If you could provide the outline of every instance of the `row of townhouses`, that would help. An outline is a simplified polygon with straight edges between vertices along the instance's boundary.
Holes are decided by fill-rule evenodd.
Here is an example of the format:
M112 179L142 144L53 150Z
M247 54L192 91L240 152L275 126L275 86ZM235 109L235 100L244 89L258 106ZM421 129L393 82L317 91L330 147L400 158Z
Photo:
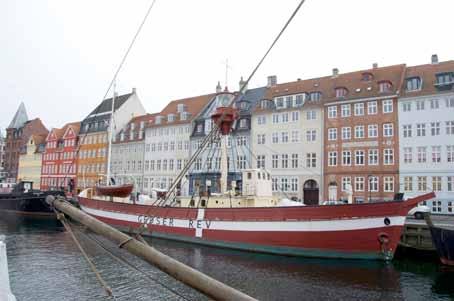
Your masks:
M408 197L430 191L437 192L437 199L429 203L435 213L452 213L454 200L454 61L439 62L435 54L428 64L416 66L399 65L380 67L375 64L369 69L341 74L336 67L329 76L278 84L276 75L268 77L266 86L244 90L242 94L217 85L215 93L171 101L162 111L147 115L135 91L115 97L114 122L111 126L112 99L106 99L81 122L68 124L61 129L45 130L30 132L27 128L29 122L22 104L6 132L5 167L9 177L16 178L19 153L24 155L31 136L35 145L42 143L38 135L46 135L42 156L40 185L44 188L63 187L70 185L78 190L95 185L105 177L109 163L111 176L116 183L134 182L137 192L150 193L155 189L168 189L213 127L212 116L218 107L233 105L238 113L231 135L226 138L227 150L228 185L231 190L241 188L241 170L253 168L265 168L272 175L272 189L274 193L310 204L316 204L326 200L348 199L357 203ZM221 158L220 139L212 139L177 186L177 194L193 195L209 189L213 193L220 192ZM110 132L113 143L110 158L107 149Z

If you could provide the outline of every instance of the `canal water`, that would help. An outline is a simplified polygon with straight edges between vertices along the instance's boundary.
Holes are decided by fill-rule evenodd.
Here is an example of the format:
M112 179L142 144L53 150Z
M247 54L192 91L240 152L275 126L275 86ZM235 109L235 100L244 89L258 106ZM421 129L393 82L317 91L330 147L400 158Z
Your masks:
M454 299L454 270L440 266L434 258L401 258L387 264L382 262L309 259L267 255L213 248L162 240L154 239L150 243L162 252L191 266L260 300L450 300ZM41 223L13 223L0 220L0 234L6 235L10 278L12 290L18 300L206 300L207 298L190 288L180 283L148 264L118 248L104 239L93 234L89 236L77 232L81 242L113 291L114 297L107 296L81 255L68 233L54 224ZM134 270L108 255L105 250L94 243L93 238L97 239L106 247L141 270Z

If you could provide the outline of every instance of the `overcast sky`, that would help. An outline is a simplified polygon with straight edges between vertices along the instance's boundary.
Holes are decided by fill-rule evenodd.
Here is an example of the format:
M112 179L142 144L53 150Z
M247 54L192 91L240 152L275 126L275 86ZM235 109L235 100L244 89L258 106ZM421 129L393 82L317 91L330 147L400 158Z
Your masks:
M24 102L30 118L40 117L48 128L61 127L67 122L80 121L101 101L116 68L152 0L117 1L85 0L72 1L18 0L1 0L0 5L0 101L1 107L0 128L7 127L20 102ZM147 112L158 112L171 100L214 92L218 80L225 85L225 59L229 60L228 85L231 90L237 89L240 76L247 77L300 0L265 1L261 0L191 0L157 0L155 5L119 77L117 87L118 93L127 93L135 86ZM453 60L452 16L454 9L454 0L342 0L307 0L296 17L253 79L249 87L266 85L266 75L276 75L279 83L331 74L334 67L344 72L369 68L376 61L380 66L403 63L414 65L428 63L432 54L437 53L440 60Z

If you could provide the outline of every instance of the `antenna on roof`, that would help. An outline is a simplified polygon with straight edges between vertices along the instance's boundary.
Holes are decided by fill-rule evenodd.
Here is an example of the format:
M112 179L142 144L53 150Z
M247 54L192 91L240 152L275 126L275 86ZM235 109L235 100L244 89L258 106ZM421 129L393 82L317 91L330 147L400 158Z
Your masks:
M225 87L228 87L228 69L231 69L231 67L228 63L228 59L226 59L225 62Z

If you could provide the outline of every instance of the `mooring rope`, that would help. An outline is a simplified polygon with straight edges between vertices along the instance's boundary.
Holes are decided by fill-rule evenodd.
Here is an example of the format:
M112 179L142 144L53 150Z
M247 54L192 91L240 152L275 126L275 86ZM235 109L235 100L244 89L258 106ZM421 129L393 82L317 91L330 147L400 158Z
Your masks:
M92 235L86 233L77 227L75 227L76 229L81 235L90 240L97 246L101 248L113 258L119 262L125 265L141 274L148 280L153 283L161 285L163 287L177 296L185 300L192 301L175 290L158 280L154 278L148 273L142 270L124 258L116 254L106 246L102 242Z

